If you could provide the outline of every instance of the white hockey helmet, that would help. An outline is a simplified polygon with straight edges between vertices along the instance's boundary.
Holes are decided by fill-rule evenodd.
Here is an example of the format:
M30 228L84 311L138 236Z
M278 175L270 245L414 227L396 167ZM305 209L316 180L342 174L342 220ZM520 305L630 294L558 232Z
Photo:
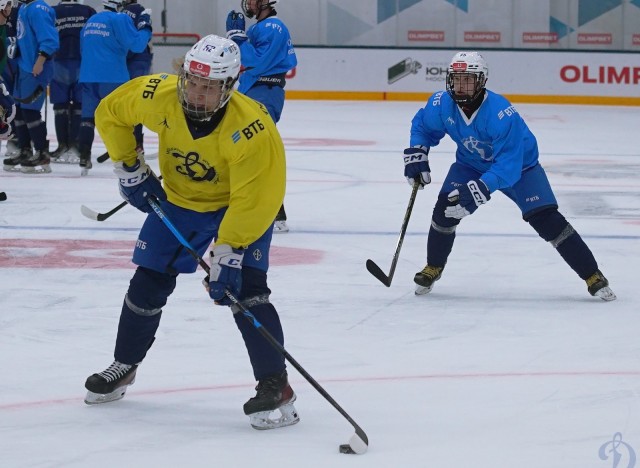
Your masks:
M123 7L123 3L122 0L102 0L102 2L104 9L117 12L121 11Z
M16 6L17 2L17 0L0 0L0 10L4 10L7 5L10 4L14 7Z
M191 120L202 121L208 120L219 110L227 104L230 99L241 69L240 48L232 41L212 34L204 37L195 44L186 55L178 80L178 97L185 113Z
M251 7L250 0L241 0L241 7L244 13L247 18L252 18L259 15L259 12L263 10L268 8L272 8L279 0L256 0L256 5L255 10Z
M481 95L484 91L488 75L488 67L486 62L482 55L477 52L457 52L454 56L447 70L446 83L447 90L451 97L459 104L463 104L471 102ZM470 93L460 94L456 94L454 87L454 76L460 76L462 75L475 77L473 88Z

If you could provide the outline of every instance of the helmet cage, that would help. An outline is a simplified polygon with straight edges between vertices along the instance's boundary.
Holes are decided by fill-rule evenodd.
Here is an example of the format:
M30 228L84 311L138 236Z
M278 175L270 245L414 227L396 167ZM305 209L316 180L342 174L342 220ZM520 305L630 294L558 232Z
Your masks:
M193 73L188 72L183 68L180 72L177 85L178 89L178 96L184 112L189 119L195 121L208 121L218 111L228 103L234 90L234 86L237 78L229 77L223 80L215 79L208 79ZM196 94L189 91L189 86L195 86L199 82L202 89ZM201 86L204 81L208 82L205 86ZM193 99L197 100L194 104Z
M483 92L485 88L486 80L484 73L480 72L454 72L448 71L446 77L446 87L447 91L454 101L459 104L467 104L478 98ZM458 78L469 77L473 77L474 81L473 88L471 94L467 93L461 94L456 94L456 87L454 83L454 77Z
M123 1L121 0L103 0L102 2L104 9L112 11L119 12L123 9Z
M257 12L250 8L250 4L251 0L241 0L241 7L245 16L250 19L258 16L261 11L274 6L278 0L257 0L256 6Z

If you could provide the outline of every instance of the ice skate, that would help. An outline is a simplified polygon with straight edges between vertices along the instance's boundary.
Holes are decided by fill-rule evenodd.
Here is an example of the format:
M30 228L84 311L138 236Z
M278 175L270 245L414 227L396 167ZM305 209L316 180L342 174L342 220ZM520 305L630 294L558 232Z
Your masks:
M99 373L94 374L87 378L85 388L88 390L84 402L89 405L105 403L118 400L123 398L126 392L128 386L132 385L135 381L137 365L129 365L114 361L107 369Z
M89 172L89 170L92 168L91 155L90 153L83 152L85 153L80 153L79 158L79 165L81 169L81 176L87 176Z
M31 156L21 161L21 172L27 174L51 173L50 162L50 156L47 150L36 150Z
M51 162L61 164L79 164L80 160L80 155L78 150L73 146L65 147L67 146L62 146L55 150L51 155Z
M429 293L433 288L435 282L440 279L443 271L444 267L437 267L426 265L423 270L417 273L414 277L414 282L417 284L415 292L416 295L423 295Z
M282 205L277 214L275 220L273 230L274 233L282 233L289 232L289 228L286 222L287 220L286 211L285 213L284 205Z
M588 288L588 292L594 297L598 297L605 301L612 301L617 298L609 286L609 282L599 270L595 270L597 271L587 279L586 282Z
M296 399L296 395L289 384L286 371L281 374L266 378L259 381L256 387L256 396L248 400L244 405L244 413L250 417L250 423L252 427L258 430L265 430L288 426L299 422L299 416L293 404ZM272 419L272 415L276 410L280 412L280 416Z
M277 220L274 222L273 231L275 233L282 233L289 232L289 228L286 222L286 220Z
M33 156L33 152L30 148L26 148L21 150L17 149L10 152L7 150L6 157L3 161L3 170L11 172L21 172L21 163L25 161Z

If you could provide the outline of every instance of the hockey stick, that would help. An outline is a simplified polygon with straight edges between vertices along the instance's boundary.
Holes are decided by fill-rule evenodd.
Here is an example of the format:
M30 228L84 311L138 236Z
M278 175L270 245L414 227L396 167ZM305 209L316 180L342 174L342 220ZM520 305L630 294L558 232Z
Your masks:
M351 424L355 430L355 434L350 439L348 444L342 444L339 449L341 453L358 454L362 454L366 452L368 448L368 438L366 434L360 427L346 412L320 385L285 349L263 326L256 318L229 290L225 291L227 296L243 315L269 343L273 347L284 356L287 361ZM208 275L210 272L210 267L199 255L168 218L165 213L159 205L157 198L150 196L148 202L154 211L166 226L187 251L198 263Z
M126 201L124 201L118 205L111 210L105 213L99 213L91 209L84 205L81 206L81 213L86 217L93 220L98 221L103 221L107 219L117 212L129 203Z
M86 217L93 220L98 221L103 221L107 219L127 205L128 201L124 201L109 211L104 213L99 213L95 211L84 205L81 206L81 213ZM161 174L157 179L162 180Z
M96 159L98 163L102 163L108 160L109 158L109 154L110 153L106 152L104 153L96 158Z
M419 183L415 183L413 187L409 202L401 229L395 253L393 257L390 270L389 275L385 275L385 274L376 263L369 259L367 260L366 265L367 270L375 277L386 286L390 287L394 275L400 252L403 242L410 217L419 187Z
M27 97L23 98L19 98L15 97L13 99L19 103L24 104L31 104L35 102L42 94L44 92L44 88L40 85L38 85L38 86L34 91L32 94Z

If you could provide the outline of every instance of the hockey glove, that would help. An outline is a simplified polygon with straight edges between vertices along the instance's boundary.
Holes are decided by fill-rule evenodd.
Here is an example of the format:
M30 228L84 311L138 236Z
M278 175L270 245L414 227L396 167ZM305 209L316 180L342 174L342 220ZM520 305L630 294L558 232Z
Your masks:
M13 99L4 84L0 82L0 140L6 140L10 138L12 134L12 129L10 125L14 118L16 113L16 107Z
M418 182L420 191L428 184L431 182L430 170L428 158L429 147L418 145L404 150L404 161L405 167L404 174L408 182L411 186Z
M489 190L487 186L483 181L478 179L469 181L466 185L462 185L459 189L454 190L448 194L448 200L452 203L458 203L445 209L445 216L449 218L461 219L475 212L479 206L488 202L491 198Z
M240 292L242 283L242 262L244 253L242 249L234 249L228 244L215 245L210 254L210 272L207 279L209 296L214 300L216 304L229 306L234 303L225 295L227 290L237 298Z
M226 22L227 39L233 40L236 44L241 45L247 38L245 31L246 27L245 22L245 18L243 13L232 10L228 14Z
M136 26L138 30L146 29L152 30L152 22L151 18L152 10L147 8L142 11L139 16L137 22Z
M122 162L115 163L114 173L119 177L119 183L120 193L124 200L141 211L147 213L151 212L152 210L146 199L153 194L157 199L162 201L167 199L166 193L163 189L160 181L156 176L148 165L142 160L138 159L134 165L130 167Z

